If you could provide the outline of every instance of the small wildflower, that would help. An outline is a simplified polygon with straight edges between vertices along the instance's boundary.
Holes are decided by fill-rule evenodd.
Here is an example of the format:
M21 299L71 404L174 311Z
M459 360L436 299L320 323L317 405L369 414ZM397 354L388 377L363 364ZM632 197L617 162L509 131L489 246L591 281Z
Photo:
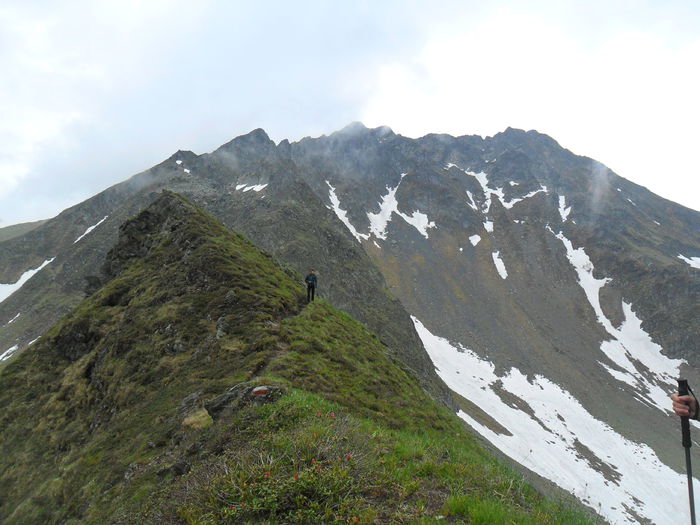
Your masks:
M334 412L331 412L330 415L331 418L334 419L336 418L334 417L336 417Z
M265 477L270 478L271 476L270 472L268 470L265 474Z
M318 416L316 417L322 417L322 413L320 412L319 411L316 415Z
M312 458L311 463L313 464L317 463L316 462L315 458Z
M319 471L321 470L321 466L320 465L316 465L316 470Z
M299 479L299 474L297 473L294 474L294 479Z
M351 453L347 453L349 454L346 454L346 460L350 460L352 458L352 454Z

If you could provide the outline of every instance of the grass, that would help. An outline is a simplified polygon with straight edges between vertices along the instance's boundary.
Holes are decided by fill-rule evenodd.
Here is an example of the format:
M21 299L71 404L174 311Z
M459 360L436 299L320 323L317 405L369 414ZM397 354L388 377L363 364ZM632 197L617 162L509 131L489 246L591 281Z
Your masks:
M374 419L359 417L343 406L329 402L320 396L293 389L276 404L246 409L227 422L228 428L237 428L241 419L246 421L246 434L232 437L231 445L216 461L191 472L165 493L161 493L138 519L170 522L176 516L190 524L240 523L425 523L461 520L465 523L534 524L583 524L592 522L584 513L544 499L515 474L496 462L482 450L468 434L457 430L454 434L433 430L424 431L390 429Z

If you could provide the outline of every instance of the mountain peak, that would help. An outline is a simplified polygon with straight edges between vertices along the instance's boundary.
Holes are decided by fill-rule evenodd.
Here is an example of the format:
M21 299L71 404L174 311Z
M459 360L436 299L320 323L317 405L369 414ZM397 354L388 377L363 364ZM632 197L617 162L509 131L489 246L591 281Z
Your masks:
M248 133L234 138L220 147L219 150L228 150L255 147L265 147L263 148L275 147L275 145L263 128L256 128Z

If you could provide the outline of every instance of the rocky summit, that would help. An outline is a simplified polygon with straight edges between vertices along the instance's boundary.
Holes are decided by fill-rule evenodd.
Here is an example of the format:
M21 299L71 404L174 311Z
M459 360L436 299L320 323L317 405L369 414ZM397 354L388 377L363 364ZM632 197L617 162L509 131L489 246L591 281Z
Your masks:
M162 191L178 193L273 256L278 270L298 285L310 267L318 271L321 302L310 309L291 294L267 321L273 324L318 308L339 308L375 334L384 357L417 382L428 397L458 416L485 445L518 468L542 491L571 493L610 523L675 523L689 520L684 484L684 465L677 420L671 413L668 398L681 374L698 385L697 320L700 308L700 214L659 197L616 174L594 160L571 153L545 134L509 129L492 137L432 135L410 140L386 127L371 129L356 123L330 135L276 144L260 129L234 139L208 155L183 151L47 221L0 230L0 300L0 377L11 382L17 367L49 351L48 334L123 279L154 252L150 243L165 235L187 255L198 247L181 245L176 228L180 199ZM199 333L219 344L257 308L246 302L234 320L219 312L204 324L161 335L174 355L190 347L189 332ZM191 423L203 433L218 420L206 404L235 386L235 404L254 398L229 381L195 399ZM71 362L90 354L99 336L79 330L60 355ZM201 270L182 267L171 279L194 297L207 296ZM332 395L352 378L342 373L357 360L350 357L333 372L340 382L311 392L339 404L345 395ZM359 417L398 414L402 410L368 410L358 401ZM302 378L316 377L308 361L297 370ZM275 347L281 356L296 343L290 338ZM169 294L159 300L177 310ZM119 307L119 293L115 297L105 308ZM183 366L182 377L198 373ZM59 372L65 363L51 362Z

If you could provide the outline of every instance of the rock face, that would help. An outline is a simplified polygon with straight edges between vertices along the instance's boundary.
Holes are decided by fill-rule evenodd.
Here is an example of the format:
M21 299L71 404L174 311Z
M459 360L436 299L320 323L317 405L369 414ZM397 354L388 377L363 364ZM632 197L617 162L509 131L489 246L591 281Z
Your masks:
M676 429L663 404L680 372L697 384L700 299L700 214L663 199L622 178L594 160L571 153L543 134L510 129L493 137L432 135L410 140L386 128L368 129L357 123L328 136L275 145L261 129L235 139L208 155L180 151L159 165L86 201L20 236L0 242L0 282L15 282L23 273L53 259L21 289L0 304L0 353L16 344L20 352L83 296L84 278L91 275L94 290L107 251L116 240L117 226L152 201L163 188L182 193L302 275L311 267L319 270L319 294L374 329L396 357L413 370L436 398L452 403L434 368L459 396L461 408L471 419L489 421L478 405L488 403L513 408L551 433L530 435L535 442L566 442L548 421L566 420L566 412L537 413L523 386L507 390L508 379L520 373L533 385L543 378L561 388L555 396L577 401L592 425L605 422L622 438L651 446L661 462L679 470L683 466L674 447ZM603 451L577 437L564 447L572 469L585 456L591 470L603 472L613 469ZM621 497L612 503L588 496L592 505L627 508L654 521L653 513L634 501L645 498L625 487L630 474L613 476ZM457 385L455 360L470 358L469 368L484 366L488 373L458 372L480 386L473 391ZM458 355L439 366L440 353L423 345L436 346L439 337L450 342ZM525 438L514 413L509 425L492 419L487 425ZM539 473L526 459L538 454L505 452ZM506 446L471 421L475 429L503 450ZM225 319L217 323L222 336L226 331ZM89 227L100 224L74 244ZM623 519L610 510L610 520ZM119 248L127 258L129 246Z

